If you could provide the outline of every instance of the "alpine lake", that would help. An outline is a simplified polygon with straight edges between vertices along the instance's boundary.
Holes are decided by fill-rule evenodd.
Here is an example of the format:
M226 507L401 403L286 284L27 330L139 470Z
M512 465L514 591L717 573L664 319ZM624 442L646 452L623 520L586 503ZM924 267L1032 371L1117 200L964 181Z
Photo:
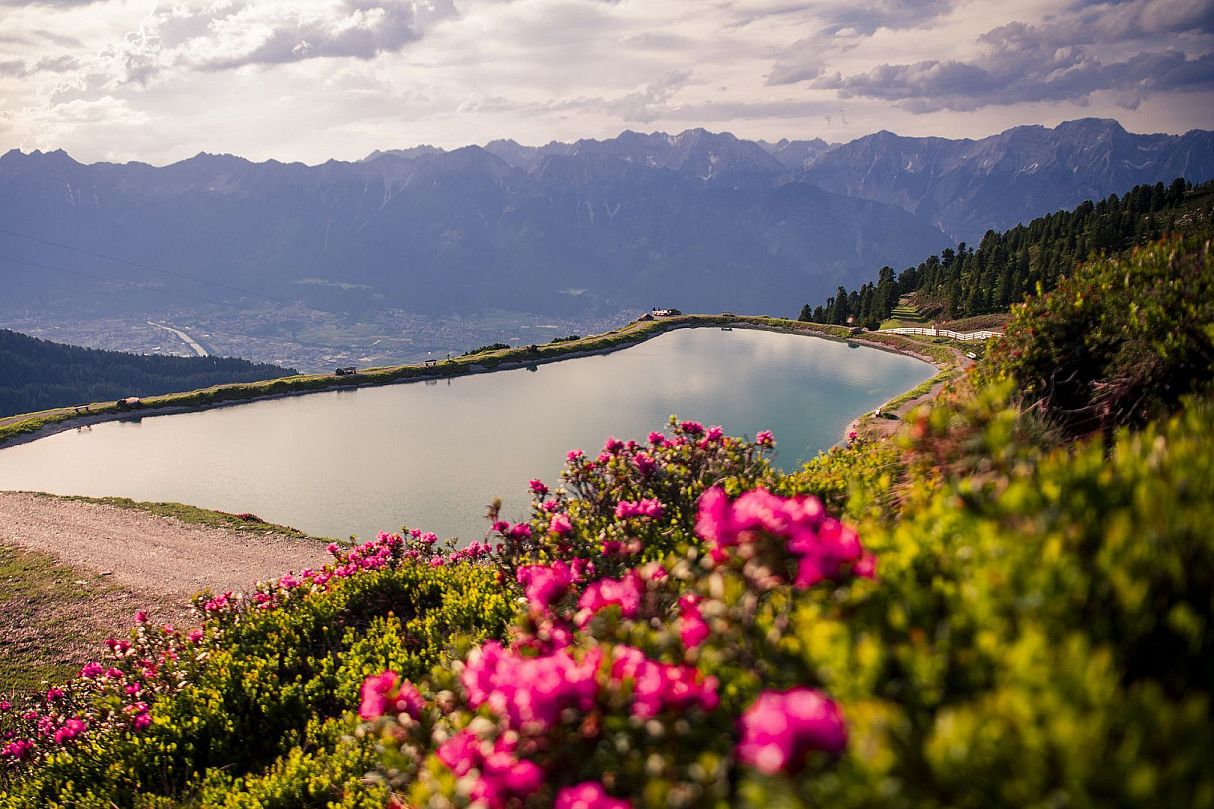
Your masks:
M724 427L727 434L753 437L759 430L772 429L777 440L776 465L788 471L837 442L849 421L933 376L936 368L924 361L869 347L798 335L743 329L696 328L672 331L618 352L464 377L273 398L198 411L112 421L72 429L0 450L0 489L180 502L233 513L248 513L322 537L367 539L408 526L470 541L486 534L485 505L500 496L504 518L525 519L530 499L527 481L538 476L555 489L567 450L579 448L596 455L607 436L644 442L650 430L665 430L669 415Z

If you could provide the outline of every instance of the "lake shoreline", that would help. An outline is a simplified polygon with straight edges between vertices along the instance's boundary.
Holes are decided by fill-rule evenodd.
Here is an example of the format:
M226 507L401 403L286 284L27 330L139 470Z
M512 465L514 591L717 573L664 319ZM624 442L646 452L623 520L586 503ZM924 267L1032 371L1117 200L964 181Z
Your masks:
M287 377L262 384L282 383L299 389L259 391L247 384L147 397L148 400L199 397L211 392L238 391L239 395L208 400L160 404L122 410L108 404L103 411L78 414L41 411L49 416L31 414L24 422L21 415L5 418L9 429L43 418L50 419L33 428L0 435L0 449L25 444L63 432L113 421L137 421L143 418L198 412L256 402L301 396L329 391L352 390L366 387L435 381L537 366L585 357L606 355L632 347L674 330L702 328L735 328L798 335L854 344L915 358L943 369L958 365L948 351L931 356L928 346L898 335L884 335L897 341L870 339L879 332L854 335L842 327L762 317L710 315L683 315L666 319L632 323L614 331L576 341L567 346L547 343L543 348L558 349L541 355L518 355L528 349L510 348L507 354L487 352L485 356L473 355L433 366L413 364L382 369L368 369L353 378L301 376L297 385L289 382L297 377ZM314 387L308 385L316 380L336 380ZM575 346L578 341L596 345L581 349ZM853 419L853 425L866 414Z

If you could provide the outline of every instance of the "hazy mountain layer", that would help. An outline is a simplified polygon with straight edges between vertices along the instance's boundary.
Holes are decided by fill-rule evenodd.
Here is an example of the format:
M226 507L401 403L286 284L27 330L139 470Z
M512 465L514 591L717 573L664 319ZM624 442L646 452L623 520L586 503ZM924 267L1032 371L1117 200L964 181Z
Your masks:
M5 155L0 161L0 221L4 229L205 280L207 284L0 234L0 257L10 306L43 307L51 314L84 305L116 312L160 304L157 289L202 299L296 301L334 312L354 313L391 308L420 313L470 313L492 308L577 317L661 304L688 309L789 313L790 301L821 299L841 285L854 286L881 265L902 266L959 238L976 241L983 233L1145 183L1182 176L1196 183L1214 176L1214 133L1197 131L1182 136L1129 134L1114 122L1088 119L1051 128L1019 127L980 141L900 137L884 131L838 146L817 139L758 143L698 129L675 135L626 132L615 138L529 148L507 140L450 151L428 146L378 152L359 162L310 166L205 154L162 168L137 163L81 165L62 152Z

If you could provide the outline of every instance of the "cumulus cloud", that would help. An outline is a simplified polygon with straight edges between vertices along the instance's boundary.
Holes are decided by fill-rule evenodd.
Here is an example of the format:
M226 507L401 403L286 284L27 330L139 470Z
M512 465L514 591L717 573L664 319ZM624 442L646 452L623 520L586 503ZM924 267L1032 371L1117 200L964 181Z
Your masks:
M902 64L881 64L865 72L845 76L838 72L817 77L809 85L815 89L835 89L842 98L865 97L897 102L902 108L918 113L946 110L963 111L1024 102L1065 101L1083 103L1095 92L1112 91L1122 106L1133 109L1152 91L1214 91L1214 65L1208 34L1212 19L1207 3L1185 1L1133 0L1127 3L1084 6L1035 26L1016 21L993 29L978 38L976 56L967 60L927 60ZM1184 44L1177 34L1186 34L1197 52L1188 53L1175 47L1161 47L1163 42Z

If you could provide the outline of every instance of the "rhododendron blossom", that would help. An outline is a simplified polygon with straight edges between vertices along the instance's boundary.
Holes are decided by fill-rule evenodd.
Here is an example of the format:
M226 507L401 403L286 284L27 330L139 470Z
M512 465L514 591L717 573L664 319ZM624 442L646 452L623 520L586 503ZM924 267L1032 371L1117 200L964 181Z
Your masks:
M680 637L686 649L693 649L700 645L710 634L709 626L704 620L698 604L700 599L692 593L679 598L680 618Z
M574 529L568 514L558 513L552 516L549 525L549 530L553 533L559 536L564 536L570 533Z
M807 588L824 579L837 577L846 570L856 575L871 577L875 571L875 560L865 554L855 531L826 514L820 501L811 496L781 497L761 488L746 492L732 502L720 487L712 487L701 495L696 524L697 535L709 542L712 561L720 565L729 557L728 549L757 541L764 535L785 539L785 549L797 562L797 572L792 583L799 588Z
M808 753L815 750L838 755L846 747L847 739L846 727L836 704L819 691L799 686L782 692L764 691L739 719L740 740L736 749L739 760L769 775L784 771L796 772L802 766Z
M490 641L471 653L461 674L461 681L469 703L474 708L486 705L508 722L511 728L518 730L526 726L551 727L565 708L574 707L587 711L593 705L598 686L595 679L600 657L596 650L589 651L580 661L564 648L542 657L526 657L507 650L495 641Z
M621 579L602 579L594 582L585 588L578 602L579 611L575 622L580 626L585 626L596 613L609 606L619 606L624 618L634 618L639 612L644 585L636 571L630 571Z
M635 517L647 517L657 520L662 518L664 511L662 503L657 498L649 498L636 501L620 501L617 505L615 512L616 519L627 519Z
M55 743L61 745L68 741L75 739L85 731L86 727L85 722L78 718L71 718L55 731L53 738Z
M554 809L631 809L632 805L629 800L609 796L600 782L588 781L560 790L557 794L554 805Z
M633 684L633 714L639 717L652 717L668 709L681 712L693 707L711 711L717 707L719 700L717 693L718 680L714 677L705 677L694 667L669 664L649 659L640 649L627 646L618 646L613 650L612 677L615 681L631 680Z
M550 605L564 595L571 584L578 579L572 566L558 560L551 565L533 565L520 568L516 574L518 582L523 585L525 595L534 609L541 612L547 610Z
M371 720L390 712L394 714L406 714L415 720L420 718L425 702L417 688L410 682L406 680L397 687L400 677L396 672L387 669L379 675L368 677L362 685L359 714L364 719Z

